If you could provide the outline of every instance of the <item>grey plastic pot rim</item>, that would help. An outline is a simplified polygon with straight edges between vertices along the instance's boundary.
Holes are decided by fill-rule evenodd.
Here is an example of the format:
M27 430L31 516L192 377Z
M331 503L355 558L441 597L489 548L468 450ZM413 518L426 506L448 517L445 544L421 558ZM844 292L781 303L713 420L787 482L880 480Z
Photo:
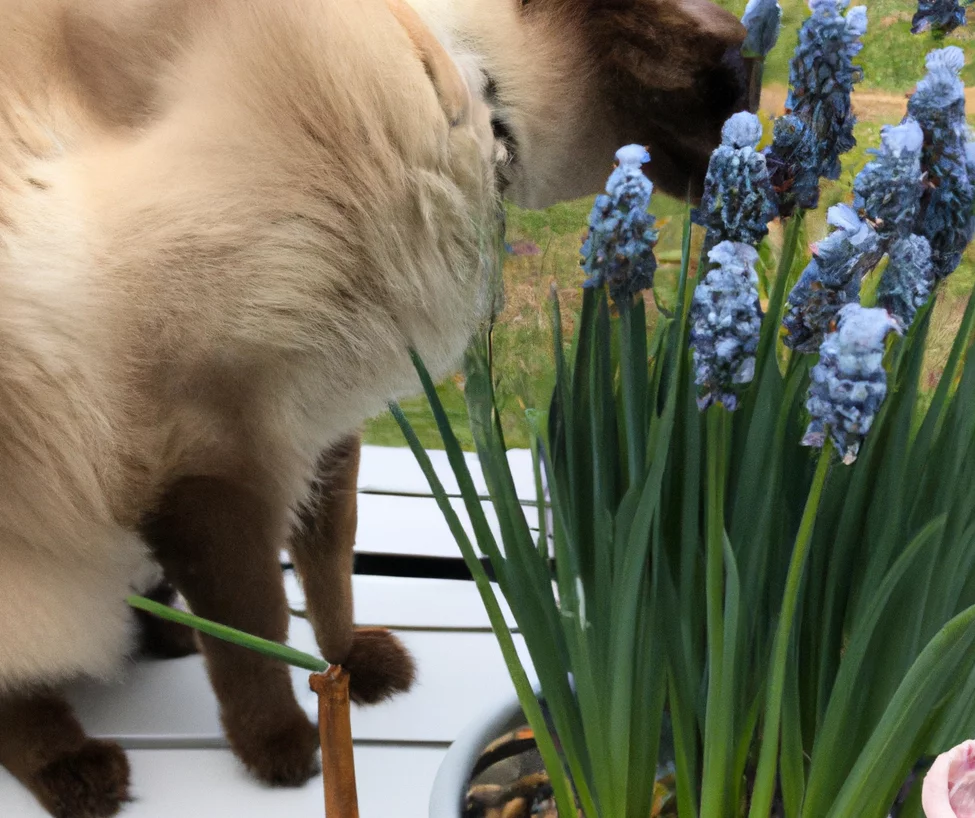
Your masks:
M520 703L513 692L496 702L469 725L452 744L440 766L434 782L429 804L429 818L460 818L469 786L471 771L483 751L490 743L523 724L525 720Z

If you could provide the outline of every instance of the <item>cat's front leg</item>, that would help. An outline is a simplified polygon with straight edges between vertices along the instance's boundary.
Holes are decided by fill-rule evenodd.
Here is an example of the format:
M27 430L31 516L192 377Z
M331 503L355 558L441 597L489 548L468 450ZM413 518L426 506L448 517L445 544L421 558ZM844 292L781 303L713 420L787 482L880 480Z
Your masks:
M354 628L352 581L357 519L357 481L362 441L358 435L350 435L334 445L319 458L315 484L299 525L292 535L291 550L306 597L308 615L323 655L329 662L342 665L350 674L350 695L359 704L376 703L411 688L415 676L414 662L408 651L391 632L383 628Z
M107 818L116 814L129 797L130 769L125 753L117 743L93 739L87 736L70 707L56 692L42 688L35 688L29 691L7 692L0 695L0 761L38 800L56 818Z

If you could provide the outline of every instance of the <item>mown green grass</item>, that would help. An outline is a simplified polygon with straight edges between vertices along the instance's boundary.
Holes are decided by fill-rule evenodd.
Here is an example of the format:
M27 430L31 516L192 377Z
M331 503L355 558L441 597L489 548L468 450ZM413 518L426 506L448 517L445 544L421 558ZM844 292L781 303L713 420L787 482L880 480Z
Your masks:
M510 446L528 446L528 435L524 417L525 409L546 407L554 382L549 315L549 293L554 285L562 302L567 337L571 337L571 324L580 299L578 253L592 201L589 197L536 212L508 207L508 241L532 241L542 250L539 256L509 256L505 266L507 306L495 331L498 390L504 428ZM961 30L939 44L929 35L915 36L908 33L915 4L901 0L869 0L869 27L861 60L866 75L859 91L888 95L881 100L883 112L863 119L856 127L858 146L845 157L840 181L824 183L820 209L810 218L809 234L811 242L825 235L825 208L849 198L853 177L869 158L866 150L878 144L881 125L899 120L905 110L901 100L923 74L923 57L933 47L947 43L961 45L967 53L966 84L975 86L975 29ZM970 249L961 268L950 278L941 297L929 351L929 376L935 383L962 310L975 281L975 253ZM652 206L660 227L658 288L665 302L677 268L684 203L658 194ZM787 84L788 62L796 41L795 33L808 11L804 0L780 0L785 10L783 34L767 65L766 84ZM464 447L472 447L467 428L462 379L458 377L441 384L438 390ZM424 398L404 401L403 407L425 446L442 447ZM367 424L366 442L383 445L403 445L402 434L388 413ZM746 0L718 0L737 14L742 12ZM778 231L774 228L770 239L775 245Z
M915 85L924 62L924 55L931 49L946 44L954 44L963 47L970 55L975 35L974 29L957 29L947 40L941 41L929 32L919 35L910 34L910 21L918 5L910 0L868 0L868 30L863 39L864 48L859 62L866 68L862 88L906 93ZM805 0L779 0L783 10L782 35L766 62L766 81L785 85L788 81L788 64L797 41L797 31L809 12ZM739 15L744 11L747 0L715 0L718 4ZM970 61L963 74L967 85L975 84L975 66ZM862 0L852 0L852 5L863 5Z

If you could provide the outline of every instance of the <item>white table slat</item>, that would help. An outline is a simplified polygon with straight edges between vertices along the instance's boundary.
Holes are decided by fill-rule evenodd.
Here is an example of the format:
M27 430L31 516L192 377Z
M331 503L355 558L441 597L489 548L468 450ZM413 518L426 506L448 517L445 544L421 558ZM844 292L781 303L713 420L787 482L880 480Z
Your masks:
M363 446L358 484L360 491L374 493L430 496L433 492L409 448ZM537 499L531 453L526 449L514 449L507 452L518 496L523 501L533 502ZM459 488L445 452L440 450L429 450L428 454L436 472L448 494L459 495ZM481 496L487 497L487 488L475 453L465 453L474 485Z
M367 494L359 493L358 522L355 549L357 553L435 557L459 559L462 555L441 510L433 498ZM477 549L474 531L462 500L458 498L450 501L472 542ZM482 503L487 521L500 547L500 530L493 503ZM528 524L533 530L538 528L538 510L532 506L523 506Z
M404 631L399 634L418 664L418 682L410 693L373 707L352 707L353 734L356 739L401 742L451 742L486 703L507 696L514 690L493 633ZM113 738L130 747L225 747L217 706L200 656L168 661L143 661L133 664L122 682L115 684L83 683L70 689L69 698L90 735ZM317 715L317 698L308 688L308 673L294 668L293 679L297 698L312 719ZM300 618L292 619L291 645L318 655L310 625ZM520 635L514 638L524 661L529 659Z
M323 785L320 776L298 789L274 789L260 785L247 774L228 750L131 750L128 754L132 770L132 784L135 800L123 809L120 818L268 818L280 816L291 818L322 818L324 811ZM429 793L445 750L431 747L385 747L361 744L354 747L361 818L427 818ZM0 767L0 814L8 818L50 818L31 795Z
M491 626L478 590L472 581L358 575L353 578L353 587L356 622L362 626L381 626L396 629L467 630L489 631ZM287 570L285 574L285 585L289 603L294 610L303 611L305 607L305 596L293 571ZM500 595L496 585L491 584L510 628L515 626L514 620L507 603Z

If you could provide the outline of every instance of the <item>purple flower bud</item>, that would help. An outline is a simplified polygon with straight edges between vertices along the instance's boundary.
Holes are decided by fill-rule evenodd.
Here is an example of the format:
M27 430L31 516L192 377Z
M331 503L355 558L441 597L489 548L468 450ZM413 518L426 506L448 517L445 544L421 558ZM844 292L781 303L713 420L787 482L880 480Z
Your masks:
M754 268L758 255L754 248L746 244L723 241L709 252L709 259L714 266L696 287L691 307L691 331L690 336L698 395L698 407L703 410L713 403L720 403L732 412L737 406L736 388L752 381L755 369L755 355L758 345L762 316L757 288L758 280Z
M616 152L617 166L609 177L606 188L607 193L597 196L589 218L589 233L581 249L583 270L588 274L583 286L589 288L608 286L612 298L619 303L631 298L638 293L653 286L653 277L657 264L653 251L658 238L654 217L648 212L653 186L642 170L642 165L650 161L650 155L644 147L630 144Z
M782 9L777 0L748 0L742 19L742 22L746 29L746 36L742 48L743 53L747 56L758 56L764 59L776 44L781 29Z
M951 46L930 52L925 60L929 72L918 84L908 103L908 112L918 123L925 134L920 166L926 175L926 188L922 198L921 209L914 232L926 237L930 243L935 274L939 280L946 277L958 267L964 250L975 234L975 180L969 172L968 131L965 116L965 89L959 75L964 65L964 54L960 48Z
M806 353L815 352L839 311L844 305L858 301L861 282L864 275L875 267L883 256L883 247L875 230L867 223L861 220L850 206L843 204L829 208L827 222L836 228L813 249L813 256L788 298L787 310L783 323L787 331L784 343L797 351Z
M897 321L881 308L868 309L854 303L843 307L837 314L836 327L826 335L820 348L820 359L812 371L807 407L812 418L803 440L805 446L823 447L827 433L832 438L845 464L853 463L886 395L886 373L883 367L885 340L890 332L899 330Z
M772 184L778 198L779 217L787 218L798 208L809 210L817 208L820 195L818 165L818 149L811 128L800 118L792 113L775 119L772 145L765 149L766 162Z
M921 161L924 134L916 121L909 117L900 125L883 127L881 133L881 149L871 151L876 157L861 170L854 182L854 208L863 216L870 221L882 237L907 236L913 231L920 207L922 190Z
M755 115L741 111L728 118L722 130L722 144L712 153L706 178L701 207L691 214L696 223L708 228L708 240L712 245L727 240L756 246L768 232L768 224L776 215L775 195L769 177L764 155L754 149L762 135L761 123Z
M922 236L911 235L895 240L888 251L888 264L881 279L877 293L877 303L900 321L902 327L907 330L913 322L916 313L927 301L933 290L935 279L931 258L931 250L928 241Z
M966 24L966 17L965 6L969 5L969 2L961 3L956 0L919 0L917 12L913 15L911 32L916 34L931 29L942 34L949 33L958 27Z
M862 5L853 9L844 17L841 13L850 0L810 0L811 15L800 28L798 44L790 66L790 90L786 103L786 109L797 115L811 127L819 150L817 171L820 176L830 179L840 178L840 156L857 144L852 131L856 121L852 111L850 95L854 84L862 79L862 69L854 64L853 60L863 48L859 39L866 30L866 9Z

